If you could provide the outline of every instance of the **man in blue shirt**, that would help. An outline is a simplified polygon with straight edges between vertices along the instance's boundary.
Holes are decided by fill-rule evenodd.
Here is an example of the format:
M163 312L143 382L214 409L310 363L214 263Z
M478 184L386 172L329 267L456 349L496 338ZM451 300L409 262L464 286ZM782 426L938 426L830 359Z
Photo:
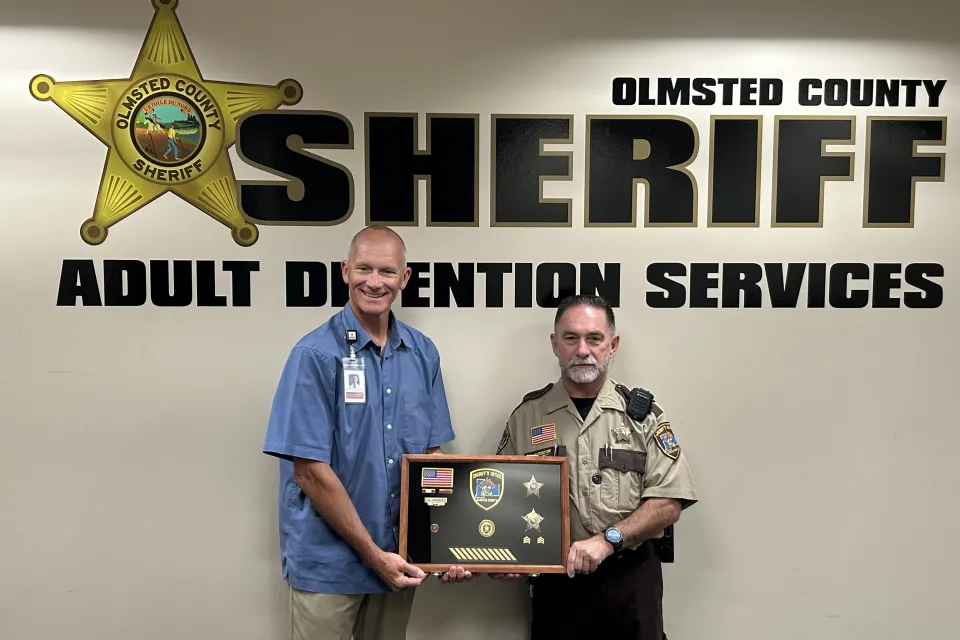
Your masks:
M354 639L360 640L404 638L416 588L426 575L398 554L401 454L440 453L440 447L454 439L437 348L429 338L396 318L390 307L411 276L402 239L390 228L374 226L359 231L351 243L348 257L342 264L342 276L349 289L349 303L321 326L301 338L289 353L273 402L263 452L280 458L279 528L282 575L290 585L294 640ZM460 567L451 567L441 581L456 582L473 578Z

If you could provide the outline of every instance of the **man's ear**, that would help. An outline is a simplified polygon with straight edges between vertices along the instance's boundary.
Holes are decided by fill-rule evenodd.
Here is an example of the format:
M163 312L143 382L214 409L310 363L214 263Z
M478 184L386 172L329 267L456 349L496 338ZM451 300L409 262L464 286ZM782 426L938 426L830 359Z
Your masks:
M615 334L611 342L611 356L615 355L619 345L619 340L620 338L618 334Z
M412 274L412 269L407 266L403 273L401 282L399 288L400 290L404 290L407 285Z
M341 260L341 276L345 284L349 282L348 276L349 270L348 260Z
M559 351L557 343L557 338L555 333L550 333L550 339L551 345L553 352L556 357L559 357Z

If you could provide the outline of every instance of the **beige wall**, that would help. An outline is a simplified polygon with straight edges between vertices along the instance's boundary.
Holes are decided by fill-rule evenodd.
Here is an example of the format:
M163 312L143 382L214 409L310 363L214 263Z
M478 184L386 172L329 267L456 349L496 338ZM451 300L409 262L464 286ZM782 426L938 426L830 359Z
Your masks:
M947 638L960 592L955 542L960 530L952 505L957 434L957 291L956 138L926 150L946 154L946 180L917 186L913 229L863 229L861 223L867 115L957 117L958 48L955 33L960 11L935 2L807 2L777 11L770 2L672 2L660 9L608 0L591 3L360 3L181 1L177 12L205 78L258 84L296 77L305 90L297 109L338 111L354 124L355 149L320 152L353 172L357 197L353 217L337 227L261 226L258 244L241 249L222 226L170 194L118 224L101 247L84 244L77 233L96 198L106 148L54 105L30 97L29 78L45 72L59 81L127 77L153 14L149 0L92 3L32 2L0 9L0 90L3 118L0 157L4 220L0 259L0 638L15 640L207 639L279 640L287 634L286 598L277 562L275 462L260 453L272 393L289 346L333 311L284 307L284 260L338 261L350 236L364 223L363 112L417 112L433 112L480 114L480 228L402 228L412 259L420 261L618 262L622 270L618 376L653 390L668 412L695 471L702 499L677 527L677 563L665 566L665 612L670 640ZM610 79L618 75L779 77L787 84L786 104L776 107L654 107L645 113L683 115L700 130L699 155L690 167L700 186L698 228L583 229L585 115L646 112L610 105ZM943 305L935 309L771 309L766 298L761 309L652 309L645 304L647 263L658 262L929 262L944 265ZM485 308L480 285L477 308L398 308L401 317L432 336L442 351L457 437L456 453L493 450L506 416L522 395L557 374L547 341L551 309ZM104 259L258 260L251 308L59 307L55 304L63 259L92 259L100 276ZM572 229L491 228L489 222L490 113L574 114L573 167L572 182L547 185L546 196L573 199ZM770 215L774 115L856 115L854 180L826 185L822 229L771 229ZM710 115L764 115L760 226L754 230L706 227ZM527 599L520 584L504 586L483 578L459 587L426 584L417 598L410 638L524 638ZM801 77L947 79L939 108L798 108L793 89ZM273 178L241 162L231 150L238 179ZM229 276L220 273L217 286L229 291Z

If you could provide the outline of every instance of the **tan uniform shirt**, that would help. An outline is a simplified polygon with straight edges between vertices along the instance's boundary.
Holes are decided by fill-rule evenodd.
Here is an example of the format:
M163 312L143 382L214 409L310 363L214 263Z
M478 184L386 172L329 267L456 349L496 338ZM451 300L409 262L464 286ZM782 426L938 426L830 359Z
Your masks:
M591 537L620 522L641 506L642 500L655 497L676 498L685 509L699 500L690 467L661 408L654 402L646 418L637 422L626 414L627 401L616 388L618 381L607 378L585 420L559 381L527 395L509 417L497 453L507 455L550 455L554 445L565 445L569 462L570 522L571 543Z

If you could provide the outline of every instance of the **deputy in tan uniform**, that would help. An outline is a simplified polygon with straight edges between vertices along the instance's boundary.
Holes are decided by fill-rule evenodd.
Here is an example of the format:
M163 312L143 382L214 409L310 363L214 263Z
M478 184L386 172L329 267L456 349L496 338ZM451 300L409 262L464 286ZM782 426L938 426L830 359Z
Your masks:
M650 397L608 376L619 344L612 307L599 296L572 296L558 306L551 342L561 370L560 380L527 394L509 417L498 448L498 455L565 455L569 458L570 540L567 574L542 574L533 581L532 640L579 636L645 640L665 640L662 618L662 573L655 542L698 498L690 468L665 413ZM503 574L491 576L500 579L518 577Z

